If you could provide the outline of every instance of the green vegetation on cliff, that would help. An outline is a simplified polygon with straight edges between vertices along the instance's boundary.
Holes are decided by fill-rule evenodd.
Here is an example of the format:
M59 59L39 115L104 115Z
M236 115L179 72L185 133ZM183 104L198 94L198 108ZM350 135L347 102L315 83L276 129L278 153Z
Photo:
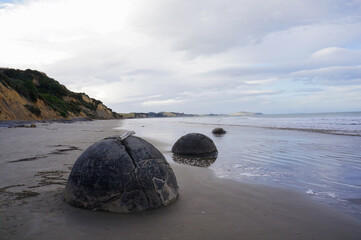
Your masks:
M40 115L41 117L41 110L37 107L33 105L25 104L24 107L25 107L32 113L39 117Z
M36 105L39 99L43 101L46 105L59 114L61 117L66 118L71 114L71 116L86 116L90 118L118 118L118 115L110 109L104 106L101 101L90 98L85 93L75 93L69 90L63 85L62 85L57 81L38 71L28 69L24 71L23 70L9 69L0 69L0 83L4 85L6 88L10 88L16 91L21 96L25 98L29 101L29 104L24 105L28 111L39 117L41 114L41 110ZM99 110L98 105L102 105L102 114L99 114Z

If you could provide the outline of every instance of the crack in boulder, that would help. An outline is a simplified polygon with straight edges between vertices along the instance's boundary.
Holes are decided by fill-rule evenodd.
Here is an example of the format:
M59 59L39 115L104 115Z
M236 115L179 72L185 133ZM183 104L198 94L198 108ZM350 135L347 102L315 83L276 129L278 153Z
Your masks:
M136 178L142 189L146 197L148 204L149 208L151 206L150 204L150 200L147 194L144 186L138 174L138 172L140 169L138 165L133 158L131 154L131 151L125 143L124 145L123 139L121 142L124 147L125 147L125 151L128 153L129 157L132 161L135 167L134 171Z

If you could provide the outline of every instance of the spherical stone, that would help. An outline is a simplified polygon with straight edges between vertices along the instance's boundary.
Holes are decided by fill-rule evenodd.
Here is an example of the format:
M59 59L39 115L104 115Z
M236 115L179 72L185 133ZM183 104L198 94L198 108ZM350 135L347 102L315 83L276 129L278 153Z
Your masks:
M162 154L153 145L142 139L134 136L130 136L125 139L113 138L104 139L90 146L76 161L69 176L65 189L65 201L74 206L89 209L125 213L137 212L149 209L165 206L175 201L178 195L178 187L176 178L170 166Z
M214 134L219 134L217 135L221 134L225 134L227 132L222 128L216 128L212 130L213 135Z
M175 154L183 155L188 156L195 156L214 157L218 155L218 152L216 147L213 141L208 137L202 134L198 133L190 133L188 134L183 136L179 139L175 143L172 148L172 152Z

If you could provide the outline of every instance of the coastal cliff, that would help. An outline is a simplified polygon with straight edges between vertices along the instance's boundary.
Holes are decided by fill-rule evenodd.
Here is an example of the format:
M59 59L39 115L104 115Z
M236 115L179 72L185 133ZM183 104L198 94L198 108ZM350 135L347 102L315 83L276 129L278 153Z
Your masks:
M75 93L69 90L57 81L49 77L44 73L37 71L28 69L24 71L22 70L0 68L0 120L44 120L67 119L81 118L100 119L112 119L119 118L119 115L104 105L101 101L91 98L84 93Z

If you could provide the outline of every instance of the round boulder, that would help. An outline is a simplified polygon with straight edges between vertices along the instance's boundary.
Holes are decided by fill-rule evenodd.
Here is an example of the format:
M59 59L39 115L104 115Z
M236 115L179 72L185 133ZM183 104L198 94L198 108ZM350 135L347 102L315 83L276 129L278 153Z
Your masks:
M179 139L175 143L172 148L172 152L175 154L186 156L203 157L215 157L219 154L218 153L217 149L213 141L208 137L202 134L198 133L190 133L188 134L183 136Z
M222 128L216 128L212 130L212 133L218 135L224 134L227 132Z
M175 201L178 195L178 188L176 178L170 166L162 154L153 145L142 139L128 134L125 138L119 137L113 137L104 139L90 146L76 161L69 176L65 189L65 201L74 206L89 209L125 213L137 212L160 207L165 206Z

